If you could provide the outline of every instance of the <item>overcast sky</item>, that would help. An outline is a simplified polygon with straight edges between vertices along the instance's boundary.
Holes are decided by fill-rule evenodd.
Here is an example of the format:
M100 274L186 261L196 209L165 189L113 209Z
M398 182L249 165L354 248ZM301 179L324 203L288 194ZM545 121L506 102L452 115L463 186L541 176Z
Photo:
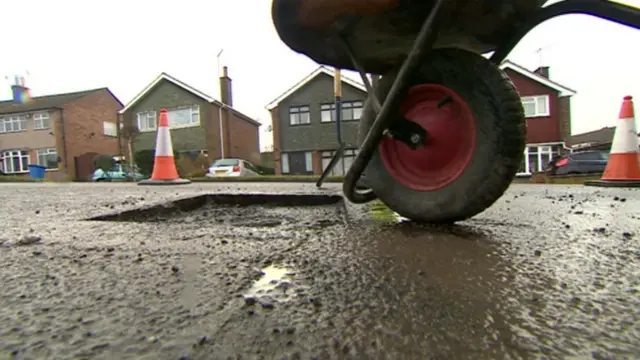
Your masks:
M290 50L280 41L272 25L270 14L270 0L183 0L179 1L121 0L97 1L74 0L3 1L0 31L4 36L2 55L0 61L1 98L11 98L10 83L3 77L29 72L26 82L36 96L108 86L122 102L126 103L163 71L214 97L218 97L216 54L222 49L221 63L228 66L233 82L234 104L237 109L267 125L271 121L264 106L318 66L305 57ZM574 134L614 125L623 95L634 95L640 104L640 31L586 16L571 15L549 21L530 33L511 54L509 59L532 70L542 64L550 66L552 79L579 92L573 99L572 126ZM271 134L263 133L261 137L262 147L271 144ZM625 0L620 1L640 8L640 0ZM542 57L535 51L543 47Z

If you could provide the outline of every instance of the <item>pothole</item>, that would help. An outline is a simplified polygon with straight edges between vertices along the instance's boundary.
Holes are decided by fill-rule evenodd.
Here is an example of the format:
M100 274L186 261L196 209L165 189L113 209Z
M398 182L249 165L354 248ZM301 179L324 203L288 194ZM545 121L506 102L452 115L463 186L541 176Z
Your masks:
M297 214L303 209L316 209L324 215L332 215L338 218L344 218L345 207L343 197L336 195L320 195L264 194L207 194L198 196L180 199L160 204L123 211L117 211L92 217L85 220L96 221L141 222L166 222L172 220L180 220L181 222L206 221L214 223L245 227L272 227L281 225L282 223L299 221Z

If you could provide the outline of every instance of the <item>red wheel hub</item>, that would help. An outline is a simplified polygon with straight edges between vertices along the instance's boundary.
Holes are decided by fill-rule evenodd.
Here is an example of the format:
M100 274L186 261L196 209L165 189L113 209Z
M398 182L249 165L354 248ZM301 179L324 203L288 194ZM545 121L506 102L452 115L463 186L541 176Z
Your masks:
M397 181L410 188L421 191L437 190L448 185L460 177L466 168L470 165L476 142L476 122L472 110L460 96L449 88L440 85L430 84L413 86L399 109L405 118L422 126L427 132L426 145L413 150L404 143L389 137L384 137L379 146L379 153L386 168ZM446 98L452 99L443 103Z

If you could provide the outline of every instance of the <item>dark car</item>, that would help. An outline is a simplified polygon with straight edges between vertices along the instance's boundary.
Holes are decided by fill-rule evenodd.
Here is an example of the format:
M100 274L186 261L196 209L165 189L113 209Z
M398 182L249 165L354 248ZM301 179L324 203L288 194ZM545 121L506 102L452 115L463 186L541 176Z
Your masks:
M549 175L591 174L603 173L608 162L609 154L603 151L584 151L570 154L556 158L549 163L547 167L547 171Z

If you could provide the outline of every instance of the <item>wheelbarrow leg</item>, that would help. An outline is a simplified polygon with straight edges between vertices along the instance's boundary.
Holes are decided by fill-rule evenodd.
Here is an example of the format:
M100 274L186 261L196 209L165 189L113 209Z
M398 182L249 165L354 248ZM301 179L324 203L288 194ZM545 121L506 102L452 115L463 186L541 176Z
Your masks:
M345 148L345 144L342 138L341 125L341 87L342 83L340 69L335 69L334 80L334 98L336 129L338 148L327 167L324 170L316 185L319 189L326 178L336 165L337 163L343 156Z
M339 146L336 152L315 185L320 188L326 178L336 165L339 160L343 157L345 146L342 136L341 127L341 74L339 69L337 69L334 77L336 122L337 138ZM368 101L371 101L376 112L379 112L381 107L380 103L373 91L373 87L366 74L355 57L351 48L347 40L343 36L338 36L338 40L343 47L361 76L363 82L368 93Z
M420 65L429 53L436 38L442 18L442 8L445 0L436 0L428 16L420 30L407 57L400 68L397 76L387 96L384 100L368 133L364 140L354 161L347 173L343 185L343 191L347 199L354 203L365 203L373 200L377 197L371 191L363 193L356 190L356 184L370 161L385 132L390 126L396 112L407 90L407 82L411 73ZM377 101L372 90L369 90L369 101ZM354 60L354 68L363 69L358 62ZM371 87L369 82L365 80L365 85ZM363 72L359 70L362 76Z

